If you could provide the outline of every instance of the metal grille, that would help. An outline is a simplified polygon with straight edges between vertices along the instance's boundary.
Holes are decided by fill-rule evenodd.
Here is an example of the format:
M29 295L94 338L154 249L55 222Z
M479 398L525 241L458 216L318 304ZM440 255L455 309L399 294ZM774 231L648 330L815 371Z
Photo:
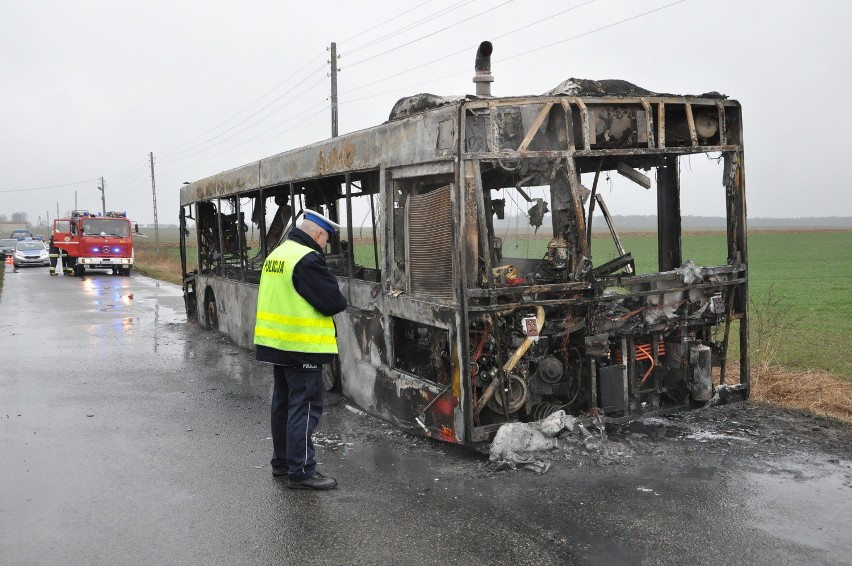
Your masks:
M409 197L407 209L407 234L410 293L440 299L454 299L454 284L452 261L453 239L453 223L451 197L451 184L425 194Z

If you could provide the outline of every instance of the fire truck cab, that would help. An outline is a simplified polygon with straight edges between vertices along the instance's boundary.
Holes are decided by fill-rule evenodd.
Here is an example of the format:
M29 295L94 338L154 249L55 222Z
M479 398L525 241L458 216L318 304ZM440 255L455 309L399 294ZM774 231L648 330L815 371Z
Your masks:
M124 212L106 212L103 216L93 215L85 210L73 210L70 218L54 219L51 243L51 253L61 256L65 273L82 276L87 268L110 269L115 275L129 275L134 259L131 224Z

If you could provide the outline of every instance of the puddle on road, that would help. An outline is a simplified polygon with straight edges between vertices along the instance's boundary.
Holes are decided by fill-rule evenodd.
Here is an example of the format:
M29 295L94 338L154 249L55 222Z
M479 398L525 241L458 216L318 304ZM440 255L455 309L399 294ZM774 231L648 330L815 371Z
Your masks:
M820 549L827 554L828 562L844 563L849 559L850 529L852 522L852 472L847 461L844 465L830 471L811 465L799 465L791 464L774 473L747 473L744 478L745 484L752 488L752 494L746 498L746 504L756 516L755 525L766 532L781 539L800 545ZM814 477L814 473L826 473L819 477Z
M124 314L139 321L148 317L148 311L137 307L151 307L154 324L174 324L186 322L182 290L178 285L163 284L159 281L138 275L129 278L104 274L86 275L81 280L83 289L91 298L95 311L108 314ZM172 303L168 307L165 302Z

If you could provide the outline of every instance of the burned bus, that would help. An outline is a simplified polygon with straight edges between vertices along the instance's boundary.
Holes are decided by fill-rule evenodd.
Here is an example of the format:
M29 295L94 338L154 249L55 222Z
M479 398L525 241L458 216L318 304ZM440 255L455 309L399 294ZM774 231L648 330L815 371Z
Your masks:
M315 209L344 225L328 244L327 261L350 305L335 318L340 350L338 362L325 368L323 379L361 409L414 432L458 444L488 440L505 421L536 421L558 410L617 422L707 405L711 401L743 400L749 395L746 215L741 105L718 93L684 96L651 92L624 81L568 80L541 96L491 97L490 45L485 42L476 56L476 95L451 98L422 94L400 100L384 124L284 152L183 186L179 219L185 235L194 222L196 242L181 241L187 316L227 334L235 343L252 349L257 291L264 257L281 242L304 209ZM718 195L727 217L727 231L717 264L701 265L683 256L681 200L695 196L681 189L679 161L693 154L711 154L720 166ZM657 226L655 269L641 273L613 223L598 180L612 171L655 194ZM592 254L592 218L603 218L614 254L595 259ZM188 254L195 254L195 268L187 269ZM738 374L725 375L729 361Z

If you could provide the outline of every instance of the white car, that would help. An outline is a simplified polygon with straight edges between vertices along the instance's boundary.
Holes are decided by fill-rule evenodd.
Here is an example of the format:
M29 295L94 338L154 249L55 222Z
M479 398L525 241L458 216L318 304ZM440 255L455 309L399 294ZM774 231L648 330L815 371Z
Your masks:
M15 267L28 266L49 266L50 263L48 250L44 242L40 240L18 240L13 257L13 262Z

